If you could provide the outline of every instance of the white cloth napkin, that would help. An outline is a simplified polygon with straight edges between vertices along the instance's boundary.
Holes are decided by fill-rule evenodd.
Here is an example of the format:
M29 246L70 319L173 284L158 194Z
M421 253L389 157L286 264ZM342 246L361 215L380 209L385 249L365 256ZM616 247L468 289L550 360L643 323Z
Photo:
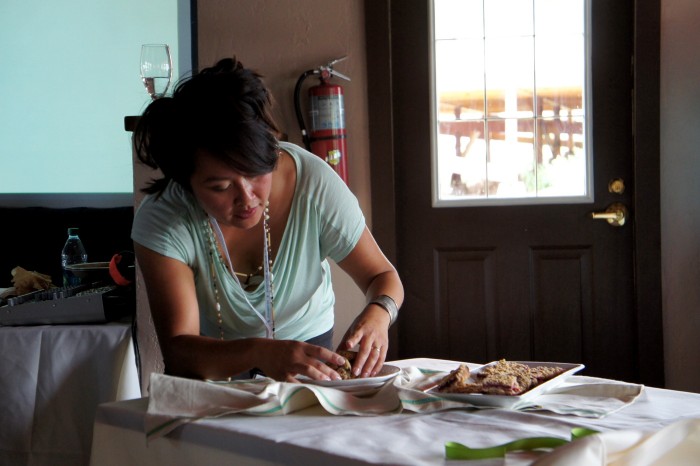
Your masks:
M447 373L420 369L416 367L404 367L395 379L377 388L375 392L361 394L342 391L336 388L305 384L278 382L267 378L219 383L215 383L169 376L155 373L151 375L149 404L147 409L145 430L148 438L153 439L165 435L181 424L199 419L237 413L265 416L285 415L319 403L329 414L366 416L399 413L405 410L415 412L432 412L450 409L473 409L478 407L462 402L449 400L424 391ZM591 378L573 376L572 381L538 397L534 401L514 406L510 409L535 409L588 417L602 417L633 402L643 389L638 385Z
M696 465L700 464L700 419L683 419L654 432L635 430L624 430L607 432L582 438L558 448L535 461L534 466L600 465L621 466L671 466Z
M266 378L218 383L207 382L170 376L154 373L151 377L149 402L146 416L145 427L147 438L152 439L165 435L181 424L208 417L216 417L237 413L265 416L285 415L319 403L328 412L335 415L352 415L365 416L394 413L402 410L394 387L389 382L380 387L372 395L360 395L344 392L335 388L306 384L279 382Z

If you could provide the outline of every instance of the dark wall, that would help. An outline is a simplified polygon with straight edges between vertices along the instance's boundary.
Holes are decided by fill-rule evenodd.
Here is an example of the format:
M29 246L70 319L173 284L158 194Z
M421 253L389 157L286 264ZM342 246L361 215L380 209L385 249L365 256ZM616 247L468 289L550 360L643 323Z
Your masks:
M11 287L11 270L16 266L50 275L54 284L58 286L62 284L60 257L63 246L67 238L67 228L78 227L80 236L88 255L88 262L109 261L115 253L126 250L133 251L133 244L130 238L130 233L133 220L133 208L129 206L113 208L74 208L60 209L36 207L18 208L0 208L0 220L3 244L0 250L0 288Z

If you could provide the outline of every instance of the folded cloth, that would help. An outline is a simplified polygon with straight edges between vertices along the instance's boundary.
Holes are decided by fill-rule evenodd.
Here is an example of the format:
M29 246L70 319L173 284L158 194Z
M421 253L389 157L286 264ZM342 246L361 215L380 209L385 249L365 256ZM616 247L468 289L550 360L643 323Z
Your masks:
M375 415L388 414L401 411L401 406L395 389L389 381L370 393L345 392L335 388L308 384L278 382L268 378L234 381L222 383L188 379L153 373L151 377L149 402L145 420L145 429L148 439L153 439L167 434L179 425L199 419L238 413L265 416L285 415L319 403L328 412L335 415Z
M318 404L331 414L367 416L399 413L405 410L415 412L431 412L451 409L484 408L460 401L449 400L426 390L448 373L422 369L415 367L405 367L398 373L397 377L368 392L344 391L337 388L307 384L280 382L267 378L221 382L209 382L170 376L155 373L151 375L150 392L145 422L147 438L152 439L165 435L180 425L194 420L238 413L265 416L285 415ZM641 392L643 386L587 377L571 376L568 382L532 400L516 404L511 409L547 410L558 413L589 417L602 417L632 403Z
M643 385L585 376L572 376L568 381L550 390L533 400L517 405L516 409L541 409L561 414L566 414L592 418L601 418L619 410L634 402L644 389Z
M585 437L563 446L539 458L533 465L544 466L593 465L628 466L667 465L672 466L697 465L700 458L700 418L679 420L655 432L636 430L624 430L601 433Z
M572 376L560 385L530 400L525 399L510 406L511 410L541 410L564 414L593 418L602 418L632 403L643 391L642 385L584 376ZM494 407L473 405L466 401L449 400L434 392L428 392L426 389L435 385L446 373L420 369L415 367L409 367L404 369L394 381L394 385L398 390L400 400L404 409L417 412L425 412L468 407L478 409Z

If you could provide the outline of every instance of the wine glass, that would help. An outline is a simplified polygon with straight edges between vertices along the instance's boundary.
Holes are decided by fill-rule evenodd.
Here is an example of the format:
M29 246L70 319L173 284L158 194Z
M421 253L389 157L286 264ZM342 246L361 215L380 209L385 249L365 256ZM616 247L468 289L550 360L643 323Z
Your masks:
M153 100L164 96L169 87L172 76L172 61L168 44L143 44L141 50L141 77L144 85L147 91Z

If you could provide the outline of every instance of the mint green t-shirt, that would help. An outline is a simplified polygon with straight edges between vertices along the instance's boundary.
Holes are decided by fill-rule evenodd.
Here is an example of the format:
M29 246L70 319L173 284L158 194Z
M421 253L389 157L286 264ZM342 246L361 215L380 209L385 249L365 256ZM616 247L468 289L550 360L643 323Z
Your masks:
M296 164L297 180L289 217L279 250L273 261L274 312L276 327L276 338L283 339L307 340L320 335L331 329L334 322L334 299L328 257L337 262L344 259L356 245L365 227L365 220L356 198L332 169L320 158L293 144L280 141L280 147L291 155ZM161 196L147 195L136 212L132 230L132 240L162 255L184 262L193 270L200 317L200 330L203 335L220 337L210 266L208 217L192 194L172 180ZM220 261L215 253L214 269L220 289L219 296L225 339L234 339L265 336L264 322L250 307L244 296L261 315L265 315L265 300L264 283L249 293L244 291Z

